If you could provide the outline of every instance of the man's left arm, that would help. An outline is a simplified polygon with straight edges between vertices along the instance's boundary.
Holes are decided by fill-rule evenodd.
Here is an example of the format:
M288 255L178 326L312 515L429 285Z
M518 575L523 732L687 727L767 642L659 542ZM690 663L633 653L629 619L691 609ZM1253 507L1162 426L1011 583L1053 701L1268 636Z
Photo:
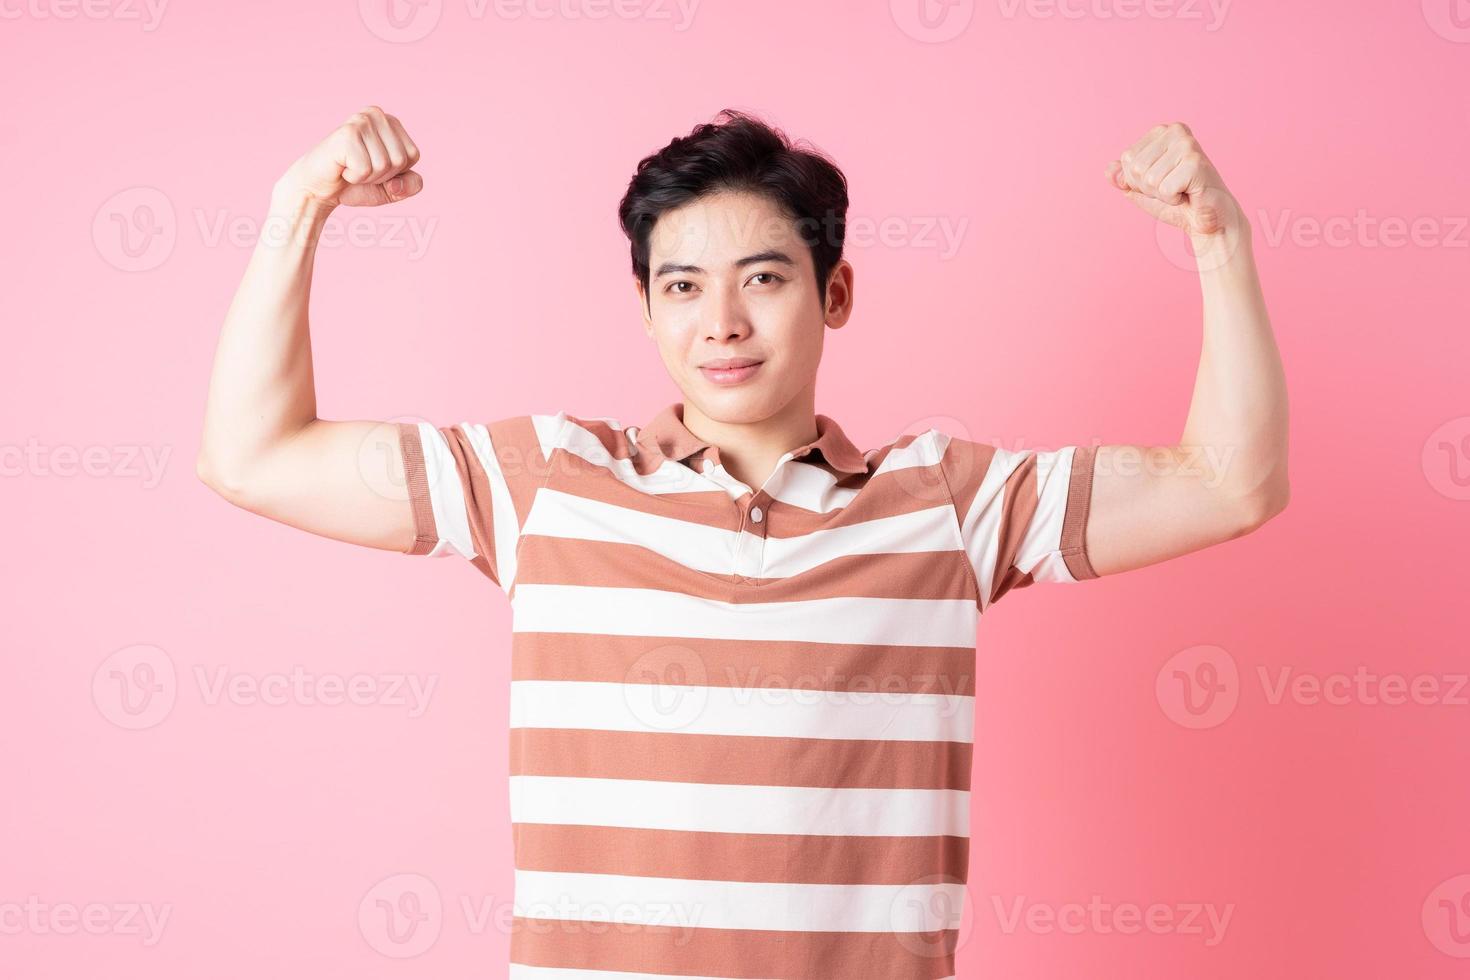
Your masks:
M1151 216L1183 230L1192 244L1199 269L1203 300L1203 342L1193 395L1179 444L1168 446L1100 445L1095 458L1086 547L1094 572L1104 575L1149 565L1247 534L1283 510L1290 496L1287 465L1288 409L1284 372L1268 317L1254 261L1249 221L1186 125L1175 123L1155 127L1106 168L1111 184Z

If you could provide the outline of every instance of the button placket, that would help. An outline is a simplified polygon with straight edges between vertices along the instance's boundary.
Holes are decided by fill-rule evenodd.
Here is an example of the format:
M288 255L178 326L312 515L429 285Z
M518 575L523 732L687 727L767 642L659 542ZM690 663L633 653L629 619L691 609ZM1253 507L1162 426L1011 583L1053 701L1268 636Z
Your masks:
M752 576L763 576L765 564L765 552L771 495L766 488L773 483L779 483L782 476L782 468L792 456L787 452L778 461L776 467L760 488L752 493L741 509L741 530L740 539L742 548L748 546L753 549L752 561L740 563L745 567L753 569Z
M782 468L788 460L803 453L787 453L780 457L774 470L760 488L732 501L740 518L736 533L736 543L733 558L732 578L738 583L745 584L762 575L764 570L764 556L772 494L765 489L782 479ZM707 457L702 467L707 476L714 472L715 466ZM710 449L713 454L718 449Z

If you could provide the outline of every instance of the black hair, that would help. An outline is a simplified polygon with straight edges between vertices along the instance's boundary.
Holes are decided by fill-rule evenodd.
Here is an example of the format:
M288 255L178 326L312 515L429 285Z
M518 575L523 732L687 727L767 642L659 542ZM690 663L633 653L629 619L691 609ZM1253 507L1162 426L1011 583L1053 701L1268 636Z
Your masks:
M641 281L647 299L651 273L649 240L660 215L707 194L724 191L751 192L766 197L796 223L798 235L810 249L820 301L825 305L827 277L842 257L848 201L847 180L839 168L806 140L793 144L783 132L744 112L725 108L709 123L702 124L640 161L619 206L619 221L630 243L633 274Z

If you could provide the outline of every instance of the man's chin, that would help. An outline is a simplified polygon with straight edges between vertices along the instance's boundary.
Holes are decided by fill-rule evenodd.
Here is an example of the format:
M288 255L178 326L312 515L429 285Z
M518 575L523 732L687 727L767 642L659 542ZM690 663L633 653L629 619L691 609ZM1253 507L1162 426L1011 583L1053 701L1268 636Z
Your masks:
M769 385L718 385L700 381L694 390L686 389L684 393L687 402L692 404L709 419L727 424L747 424L762 421L776 412L779 407L778 399L774 398Z

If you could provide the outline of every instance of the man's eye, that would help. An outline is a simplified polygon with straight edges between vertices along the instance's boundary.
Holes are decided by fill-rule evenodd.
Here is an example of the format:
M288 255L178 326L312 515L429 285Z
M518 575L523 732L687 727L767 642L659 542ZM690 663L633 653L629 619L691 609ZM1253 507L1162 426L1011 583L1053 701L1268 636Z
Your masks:
M754 280L764 276L776 281L780 281L780 277L772 273L765 272L761 273L758 273L751 279Z
M693 287L693 284L687 281L677 281L669 285L668 290L678 294L684 294L688 292L686 291L675 288L682 285Z

